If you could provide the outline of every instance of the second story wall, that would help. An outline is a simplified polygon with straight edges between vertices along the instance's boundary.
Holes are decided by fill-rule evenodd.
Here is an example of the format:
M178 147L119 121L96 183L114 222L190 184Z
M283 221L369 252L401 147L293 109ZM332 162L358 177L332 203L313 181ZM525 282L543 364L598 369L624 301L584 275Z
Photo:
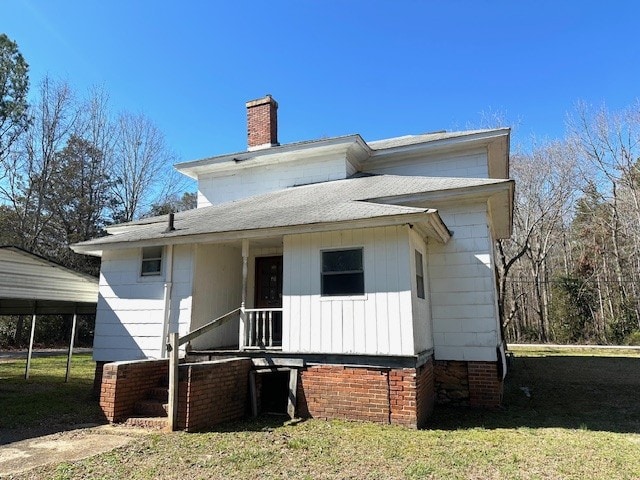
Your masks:
M299 160L293 162L248 166L231 171L203 175L198 178L198 208L227 202L274 191L297 185L301 185L343 179L356 171L343 156L325 156Z
M425 157L418 157L410 159L400 159L372 165L365 170L370 173L415 176L482 178L489 178L489 169L486 148L470 152L442 154Z

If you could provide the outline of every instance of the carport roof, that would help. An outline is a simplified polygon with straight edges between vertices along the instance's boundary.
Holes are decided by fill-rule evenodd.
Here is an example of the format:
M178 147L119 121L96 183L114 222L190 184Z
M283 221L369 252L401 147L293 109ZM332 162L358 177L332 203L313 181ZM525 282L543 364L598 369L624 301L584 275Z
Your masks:
M0 246L0 315L36 314L64 314L77 312L90 314L95 312L98 295L98 279L94 277L77 272L42 257L13 246Z

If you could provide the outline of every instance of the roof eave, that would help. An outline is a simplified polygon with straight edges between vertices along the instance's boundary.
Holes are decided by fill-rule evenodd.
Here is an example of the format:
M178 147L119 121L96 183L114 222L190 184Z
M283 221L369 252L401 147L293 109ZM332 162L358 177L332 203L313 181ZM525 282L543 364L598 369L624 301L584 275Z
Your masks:
M241 152L175 164L176 170L192 178L197 179L199 175L232 169L237 169L240 165L249 167L255 165L259 161L259 165L267 165L284 161L298 159L301 152L305 152L305 157L327 154L337 151L348 150L350 146L357 145L368 156L371 150L359 134L350 135L312 141L287 144L259 150Z
M106 243L103 236L97 244L91 241L77 244L70 246L76 253L89 255L100 256L104 250L117 250L150 246L191 244L200 243L220 243L245 239L258 239L295 234L320 232L341 230L347 228L370 228L408 224L417 224L422 225L426 236L433 238L439 242L446 243L451 235L436 209L427 209L421 212L381 216L372 218L276 227L247 230L167 236L163 237L155 235L151 238L132 241L117 241L117 235L115 235L113 241Z

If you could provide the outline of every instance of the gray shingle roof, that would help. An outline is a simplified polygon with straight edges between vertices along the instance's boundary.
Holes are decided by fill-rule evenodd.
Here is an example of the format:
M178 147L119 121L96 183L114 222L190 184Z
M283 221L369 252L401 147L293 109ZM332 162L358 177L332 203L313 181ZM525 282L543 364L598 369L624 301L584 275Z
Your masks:
M280 191L268 193L226 203L178 213L175 216L175 231L166 234L167 216L155 217L122 225L127 228L124 232L76 244L81 247L106 245L112 243L129 242L203 234L243 231L341 222L434 212L428 209L371 202L375 199L504 183L508 181L491 179L395 176L391 175L374 175L288 188Z

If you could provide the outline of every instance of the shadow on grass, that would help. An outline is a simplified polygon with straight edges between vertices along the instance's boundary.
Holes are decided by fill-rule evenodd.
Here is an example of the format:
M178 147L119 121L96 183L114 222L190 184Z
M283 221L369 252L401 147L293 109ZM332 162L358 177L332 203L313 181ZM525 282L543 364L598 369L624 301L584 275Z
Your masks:
M292 420L286 415L282 415L262 414L255 418L246 418L235 421L227 422L223 423L211 428L204 430L204 432L229 433L234 433L240 431L252 432L269 431L286 425L293 426L304 423L307 419L296 419Z
M556 428L581 429L622 433L640 433L640 358L623 357L547 356L543 357L516 357L505 382L504 408L496 411L469 408L462 410L452 407L437 407L427 428L451 430L481 427L486 428Z
M32 376L29 380L17 377L8 377L0 378L0 445L6 444L37 437L107 423L96 400L92 396L92 383L85 378L73 379L67 384L59 375L39 375Z

